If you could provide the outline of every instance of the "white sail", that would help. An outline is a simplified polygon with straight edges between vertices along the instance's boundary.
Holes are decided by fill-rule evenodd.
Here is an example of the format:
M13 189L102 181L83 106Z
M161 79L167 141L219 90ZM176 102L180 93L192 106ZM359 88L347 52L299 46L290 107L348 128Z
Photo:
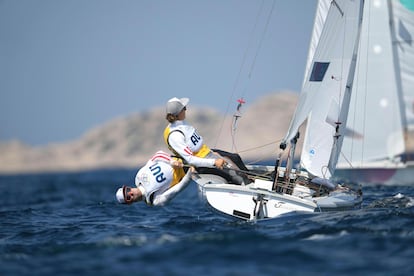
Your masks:
M391 1L392 7L393 24L395 31L395 35L393 39L393 43L397 52L397 58L399 65L402 93L405 105L405 112L407 128L414 129L414 40L413 42L414 34L414 1L400 0L402 1Z
M346 90L349 81L350 65L355 53L357 38L359 34L360 14L362 10L362 2L349 1L332 1L330 6L320 38L312 60L311 68L302 89L298 104L289 129L284 141L288 142L295 136L301 124L307 119L307 126L301 158L301 166L313 175L323 177L330 177L333 168L328 168L329 163L336 165L336 160L331 161L331 155L333 151L336 122L342 122L341 129L345 126L346 117L342 118L343 108L348 109L345 94L351 92Z
M357 68L348 120L348 129L352 130L344 142L342 150L343 158L340 162L344 164L349 164L353 167L371 167L373 162L382 161L383 167L400 166L395 158L406 151L404 137L408 122L414 123L413 109L414 97L414 50L412 38L414 34L414 12L402 5L400 1L372 0L365 2L364 14Z
M328 12L330 6L331 0L319 0L315 14L313 29L311 37L310 46L309 44L308 56L306 64L304 77L303 84L307 81L307 76L311 68L313 57L317 47L319 40Z

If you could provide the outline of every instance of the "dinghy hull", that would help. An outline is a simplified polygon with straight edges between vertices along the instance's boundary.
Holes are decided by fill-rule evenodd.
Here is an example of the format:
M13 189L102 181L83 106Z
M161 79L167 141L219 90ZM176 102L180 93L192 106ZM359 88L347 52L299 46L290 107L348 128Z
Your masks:
M322 196L315 196L315 191L304 186L296 184L292 191L279 189L279 192L272 191L273 181L267 180L259 180L244 186L225 183L221 178L214 175L203 174L198 176L197 180L200 199L215 211L237 219L249 221L255 221L275 218L302 213L314 213L330 211L338 211L359 209L362 201L362 195L345 188L340 188Z

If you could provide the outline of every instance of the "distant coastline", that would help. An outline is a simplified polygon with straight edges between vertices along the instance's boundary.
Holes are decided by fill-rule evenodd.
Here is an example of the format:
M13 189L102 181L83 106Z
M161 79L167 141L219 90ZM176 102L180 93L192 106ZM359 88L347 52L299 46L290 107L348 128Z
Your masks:
M80 138L72 141L61 143L54 143L42 146L31 146L18 141L0 141L0 174L14 174L68 172L130 168L137 168L145 163L149 156L158 150L168 151L162 139L162 134L167 122L164 117L164 108L157 107L145 112L132 114L111 120L104 124L91 129ZM278 143L288 128L298 97L297 93L287 91L269 94L252 103L246 104L242 109L242 116L238 121L234 146L230 132L233 114L222 114L213 108L192 106L188 113L187 120L199 128L204 138L211 147L234 152L239 152L243 159L261 162L261 160L272 160L278 151ZM220 132L220 126L225 127Z

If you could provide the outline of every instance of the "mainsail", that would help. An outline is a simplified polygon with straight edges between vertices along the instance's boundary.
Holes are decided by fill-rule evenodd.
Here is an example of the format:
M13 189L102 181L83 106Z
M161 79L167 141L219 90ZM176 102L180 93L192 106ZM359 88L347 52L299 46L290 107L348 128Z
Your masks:
M329 178L335 168L338 154L341 148L341 142L346 122L349 99L353 78L353 69L351 65L355 60L359 31L359 27L362 9L363 1L331 1L317 46L314 52L311 65L305 78L298 105L285 138L283 142L289 142L296 134L301 124L307 119L307 127L301 157L301 167L316 176Z

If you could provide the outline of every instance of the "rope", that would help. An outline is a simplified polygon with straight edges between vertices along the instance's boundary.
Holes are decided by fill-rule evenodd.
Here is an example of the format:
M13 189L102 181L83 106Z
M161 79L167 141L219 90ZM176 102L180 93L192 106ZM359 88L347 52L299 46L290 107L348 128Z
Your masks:
M344 159L352 169L353 167L353 165L352 164L345 155L346 154L343 154L342 150L340 153Z
M267 174L269 173L264 174L260 174L249 171L238 169L226 166L224 169L231 170L237 172L243 173L245 174L254 176L263 178L264 179L270 180L271 178L272 177ZM183 167L188 168L192 167L194 166L183 164Z
M264 144L260 146L253 147L248 149L242 150L244 151L239 151L238 153L248 152L249 151L256 150L260 148L263 148L267 146L271 146L270 145L279 143L282 139L278 139L280 140L275 141L265 144Z
M256 151L258 149L267 147L271 145L278 144L283 140L281 139L268 143L258 146L246 149L242 151L237 152L239 153L243 153L251 151ZM264 160L265 158L266 157L262 157L251 161L248 163L245 164L254 164ZM276 150L274 153L275 154L277 154Z

